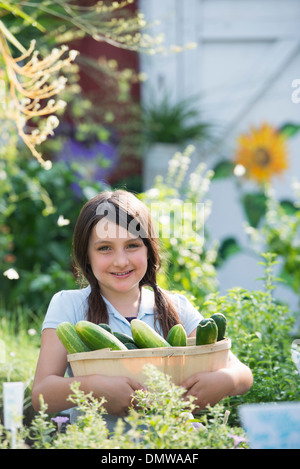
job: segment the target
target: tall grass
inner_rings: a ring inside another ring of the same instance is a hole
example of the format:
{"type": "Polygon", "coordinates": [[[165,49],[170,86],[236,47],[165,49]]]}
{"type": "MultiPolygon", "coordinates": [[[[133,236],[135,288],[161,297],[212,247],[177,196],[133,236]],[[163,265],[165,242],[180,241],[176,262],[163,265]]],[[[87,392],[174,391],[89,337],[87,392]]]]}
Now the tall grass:
{"type": "Polygon", "coordinates": [[[0,415],[2,420],[3,409],[2,390],[3,382],[20,381],[24,383],[25,390],[24,409],[25,418],[32,416],[31,397],[31,393],[33,380],[40,347],[40,333],[41,325],[39,319],[24,307],[18,307],[13,311],[7,311],[4,307],[0,307],[0,345],[1,349],[0,358],[0,415]]]}

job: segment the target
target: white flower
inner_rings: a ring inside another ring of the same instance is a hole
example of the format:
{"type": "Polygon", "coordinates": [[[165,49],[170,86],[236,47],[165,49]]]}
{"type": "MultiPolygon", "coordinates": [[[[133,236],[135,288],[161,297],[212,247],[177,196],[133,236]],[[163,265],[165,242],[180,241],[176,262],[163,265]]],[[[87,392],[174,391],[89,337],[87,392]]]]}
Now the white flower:
{"type": "Polygon", "coordinates": [[[43,166],[45,170],[50,170],[52,167],[52,162],[49,160],[45,161],[42,163],[42,167],[43,166]]]}
{"type": "Polygon", "coordinates": [[[156,188],[152,188],[148,190],[147,189],[146,193],[148,197],[153,198],[157,198],[159,195],[159,190],[156,188]]]}
{"type": "Polygon", "coordinates": [[[54,115],[52,115],[48,117],[47,122],[47,126],[49,126],[51,128],[56,128],[59,124],[59,119],[54,115]]]}
{"type": "Polygon", "coordinates": [[[240,164],[237,164],[234,168],[234,170],[233,171],[235,176],[240,177],[245,175],[246,171],[246,170],[244,166],[240,164]]]}
{"type": "Polygon", "coordinates": [[[75,50],[71,50],[69,53],[70,60],[73,61],[74,61],[79,53],[79,52],[75,50]]]}
{"type": "Polygon", "coordinates": [[[9,279],[11,280],[14,279],[19,279],[19,275],[17,271],[15,269],[11,268],[7,270],[2,274],[5,276],[9,279]]]}
{"type": "Polygon", "coordinates": [[[64,109],[66,107],[67,103],[65,101],[60,99],[57,103],[57,107],[60,109],[64,109]]]}
{"type": "Polygon", "coordinates": [[[61,227],[64,226],[65,226],[70,224],[70,220],[69,219],[65,219],[63,215],[60,215],[57,221],[57,225],[61,227]]]}

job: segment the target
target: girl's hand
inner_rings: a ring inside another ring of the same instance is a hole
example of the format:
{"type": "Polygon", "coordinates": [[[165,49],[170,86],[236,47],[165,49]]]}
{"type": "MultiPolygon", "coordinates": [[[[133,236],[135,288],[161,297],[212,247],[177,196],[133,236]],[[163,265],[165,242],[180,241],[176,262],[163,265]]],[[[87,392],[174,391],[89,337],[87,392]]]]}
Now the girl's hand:
{"type": "Polygon", "coordinates": [[[112,415],[123,417],[128,414],[128,408],[133,405],[132,400],[135,390],[142,389],[144,387],[134,380],[126,377],[110,377],[102,375],[91,375],[89,378],[89,386],[92,391],[94,396],[98,398],[104,397],[106,401],[104,405],[107,412],[112,415]]]}
{"type": "Polygon", "coordinates": [[[231,394],[234,388],[234,383],[232,378],[228,369],[224,369],[213,372],[206,372],[196,373],[182,383],[181,386],[187,389],[185,396],[193,396],[197,399],[192,402],[197,406],[195,410],[196,411],[200,409],[202,410],[208,405],[213,406],[226,396],[231,394]]]}
{"type": "Polygon", "coordinates": [[[198,408],[203,409],[208,405],[213,406],[226,396],[241,395],[247,392],[251,387],[253,383],[253,377],[250,368],[240,362],[235,355],[230,352],[227,367],[213,372],[203,372],[197,373],[185,380],[181,385],[187,389],[185,396],[189,396],[190,395],[196,397],[194,404],[196,404],[198,408]]]}

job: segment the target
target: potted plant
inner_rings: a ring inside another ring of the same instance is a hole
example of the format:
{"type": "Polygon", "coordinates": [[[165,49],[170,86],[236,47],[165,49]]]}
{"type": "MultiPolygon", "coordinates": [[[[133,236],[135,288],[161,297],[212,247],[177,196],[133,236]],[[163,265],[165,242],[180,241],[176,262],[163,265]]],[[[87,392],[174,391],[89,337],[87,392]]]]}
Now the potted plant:
{"type": "Polygon", "coordinates": [[[192,97],[173,103],[168,95],[165,95],[160,102],[154,102],[144,107],[142,114],[142,118],[143,134],[146,147],[144,158],[143,178],[144,182],[144,189],[148,189],[153,183],[157,175],[166,175],[169,161],[177,151],[181,151],[188,143],[195,143],[209,139],[211,128],[211,124],[203,121],[200,117],[200,112],[196,99],[192,97]]]}

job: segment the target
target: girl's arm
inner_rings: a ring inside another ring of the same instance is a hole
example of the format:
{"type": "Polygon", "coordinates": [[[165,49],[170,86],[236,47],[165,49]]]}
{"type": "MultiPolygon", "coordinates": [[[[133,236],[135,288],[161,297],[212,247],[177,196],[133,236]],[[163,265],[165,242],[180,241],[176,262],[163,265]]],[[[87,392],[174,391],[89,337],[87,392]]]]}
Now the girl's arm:
{"type": "MultiPolygon", "coordinates": [[[[206,372],[196,373],[182,383],[182,386],[187,389],[186,396],[191,395],[197,398],[194,402],[199,409],[204,409],[208,404],[212,406],[227,396],[240,395],[246,393],[251,387],[253,383],[253,378],[251,370],[247,366],[240,362],[234,354],[230,351],[229,358],[229,362],[227,367],[214,372],[206,372]]],[[[195,336],[196,330],[191,333],[190,337],[195,336]]]]}
{"type": "Polygon", "coordinates": [[[69,396],[72,392],[70,386],[75,381],[80,382],[80,389],[86,393],[90,393],[92,390],[94,396],[98,398],[104,397],[107,401],[104,406],[109,414],[114,415],[123,416],[127,414],[134,391],[143,387],[140,384],[131,379],[123,377],[109,377],[97,374],[87,376],[66,378],[64,376],[67,365],[67,353],[57,336],[55,329],[45,329],[42,334],[41,348],[34,381],[32,393],[32,401],[34,409],[38,410],[40,405],[38,396],[43,395],[44,402],[47,404],[49,413],[56,413],[74,406],[68,399],[69,396]]]}

